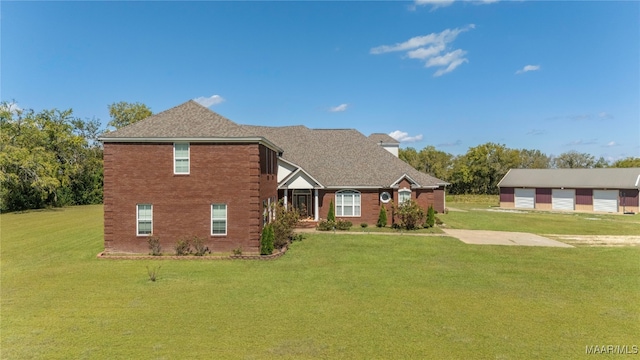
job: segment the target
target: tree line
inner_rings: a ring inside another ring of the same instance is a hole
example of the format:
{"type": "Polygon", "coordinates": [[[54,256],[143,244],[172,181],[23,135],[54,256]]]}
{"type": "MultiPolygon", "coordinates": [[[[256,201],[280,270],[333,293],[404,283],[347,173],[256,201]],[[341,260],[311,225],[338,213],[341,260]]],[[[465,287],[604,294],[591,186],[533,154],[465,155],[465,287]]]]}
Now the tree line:
{"type": "MultiPolygon", "coordinates": [[[[0,107],[0,211],[13,211],[71,205],[97,204],[103,201],[103,151],[97,137],[107,129],[101,128],[101,123],[99,119],[83,120],[73,115],[73,109],[62,110],[54,109],[36,112],[32,109],[22,110],[13,103],[3,102],[0,107]]],[[[143,104],[120,102],[108,106],[111,118],[108,126],[116,129],[151,115],[150,109],[143,104]]]]}
{"type": "Polygon", "coordinates": [[[603,157],[597,158],[589,154],[573,151],[569,151],[556,156],[549,156],[538,150],[508,148],[504,145],[490,142],[469,148],[465,154],[455,156],[449,153],[438,150],[433,146],[428,146],[419,151],[411,147],[399,150],[399,157],[419,171],[427,173],[437,178],[449,182],[448,192],[452,194],[498,194],[499,189],[497,185],[510,168],[531,169],[568,168],[640,167],[640,158],[630,157],[613,162],[606,161],[603,157]]]}

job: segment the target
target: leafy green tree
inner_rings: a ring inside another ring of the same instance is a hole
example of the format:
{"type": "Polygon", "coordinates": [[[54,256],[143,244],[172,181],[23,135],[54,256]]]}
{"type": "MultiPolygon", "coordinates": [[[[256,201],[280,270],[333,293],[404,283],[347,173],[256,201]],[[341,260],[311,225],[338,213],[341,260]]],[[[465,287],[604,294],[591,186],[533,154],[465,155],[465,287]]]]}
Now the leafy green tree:
{"type": "Polygon", "coordinates": [[[508,171],[510,168],[517,168],[520,163],[520,151],[507,148],[504,145],[492,143],[487,143],[469,149],[465,155],[459,156],[455,158],[450,181],[452,185],[449,192],[456,194],[498,194],[498,189],[497,184],[508,171]]]}
{"type": "Polygon", "coordinates": [[[396,206],[392,205],[394,207],[393,212],[397,217],[398,221],[398,226],[404,229],[409,230],[417,229],[419,225],[423,223],[425,215],[424,210],[413,200],[408,200],[396,206]]]}
{"type": "Polygon", "coordinates": [[[144,104],[136,102],[137,103],[130,103],[122,101],[117,103],[113,103],[108,106],[111,119],[108,124],[108,126],[118,129],[125,126],[135,123],[152,115],[152,111],[144,104]]]}
{"type": "Polygon", "coordinates": [[[611,166],[611,167],[618,168],[627,168],[640,167],[640,157],[627,157],[627,158],[615,161],[611,166]]]}
{"type": "Polygon", "coordinates": [[[550,157],[538,150],[521,149],[519,151],[520,163],[518,168],[529,169],[545,169],[550,167],[550,163],[551,161],[550,157]]]}
{"type": "Polygon", "coordinates": [[[572,150],[561,154],[557,156],[552,159],[552,164],[554,168],[598,168],[607,167],[608,165],[607,161],[603,158],[595,159],[595,157],[589,154],[585,153],[581,153],[572,150]]]}
{"type": "Polygon", "coordinates": [[[331,222],[335,222],[335,210],[333,200],[331,200],[330,203],[327,217],[327,221],[331,222]]]}
{"type": "Polygon", "coordinates": [[[274,204],[273,203],[275,214],[275,220],[270,224],[273,226],[274,236],[274,247],[279,249],[283,247],[293,239],[295,226],[299,223],[300,216],[299,212],[291,206],[287,208],[284,207],[282,200],[274,204]]]}
{"type": "Polygon", "coordinates": [[[0,183],[0,210],[9,211],[67,205],[97,203],[102,202],[102,150],[98,144],[84,137],[88,131],[97,134],[96,121],[83,121],[72,116],[72,110],[44,110],[38,113],[32,110],[13,109],[9,104],[3,102],[0,106],[0,183]]]}
{"type": "Polygon", "coordinates": [[[387,213],[385,208],[384,205],[381,205],[379,215],[376,226],[379,227],[385,227],[387,224],[387,213]]]}

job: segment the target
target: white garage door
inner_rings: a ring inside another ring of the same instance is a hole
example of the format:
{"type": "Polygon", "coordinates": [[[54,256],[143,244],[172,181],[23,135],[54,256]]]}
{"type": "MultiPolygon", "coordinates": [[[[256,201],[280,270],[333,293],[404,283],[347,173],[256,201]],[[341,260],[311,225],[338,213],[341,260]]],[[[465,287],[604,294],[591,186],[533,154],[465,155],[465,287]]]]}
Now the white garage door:
{"type": "Polygon", "coordinates": [[[535,207],[535,189],[515,189],[515,208],[532,209],[535,207]]]}
{"type": "Polygon", "coordinates": [[[552,189],[552,209],[559,210],[574,210],[575,198],[575,190],[571,189],[570,190],[558,189],[552,189]]]}
{"type": "Polygon", "coordinates": [[[593,190],[593,207],[594,211],[601,212],[618,212],[618,190],[593,190]]]}

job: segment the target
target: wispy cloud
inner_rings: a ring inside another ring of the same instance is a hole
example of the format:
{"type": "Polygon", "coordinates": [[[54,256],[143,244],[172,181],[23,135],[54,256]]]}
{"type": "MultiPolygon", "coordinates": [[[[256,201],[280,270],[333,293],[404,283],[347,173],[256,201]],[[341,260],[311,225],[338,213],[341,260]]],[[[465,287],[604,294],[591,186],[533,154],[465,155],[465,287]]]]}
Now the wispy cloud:
{"type": "Polygon", "coordinates": [[[583,121],[602,121],[615,119],[613,115],[606,112],[601,112],[597,114],[589,113],[584,113],[580,114],[566,115],[554,116],[546,118],[546,120],[554,121],[569,120],[578,122],[583,121]]]}
{"type": "Polygon", "coordinates": [[[522,74],[528,72],[534,71],[538,71],[542,68],[541,67],[540,65],[526,65],[521,69],[516,71],[515,74],[522,74]]]}
{"type": "MultiPolygon", "coordinates": [[[[461,0],[415,0],[414,4],[414,8],[418,6],[432,6],[431,11],[435,10],[439,8],[451,6],[455,2],[461,0]]],[[[489,4],[494,3],[500,0],[462,0],[462,1],[475,3],[476,4],[489,4]]]]}
{"type": "Polygon", "coordinates": [[[536,129],[531,129],[525,134],[529,135],[533,135],[535,136],[539,135],[543,135],[547,133],[546,130],[536,129]]]}
{"type": "Polygon", "coordinates": [[[407,143],[420,141],[423,139],[423,135],[421,134],[414,136],[409,136],[408,132],[399,131],[401,130],[397,130],[387,134],[396,140],[402,143],[402,142],[407,143]]]}
{"type": "Polygon", "coordinates": [[[341,112],[346,111],[349,105],[345,103],[346,104],[341,104],[337,106],[333,107],[332,107],[328,110],[331,112],[341,112]]]}
{"type": "Polygon", "coordinates": [[[461,140],[457,140],[453,142],[443,143],[437,144],[438,147],[449,147],[458,146],[462,144],[462,142],[461,140]]]}
{"type": "Polygon", "coordinates": [[[576,140],[566,144],[568,146],[577,146],[590,145],[594,145],[598,143],[597,139],[590,139],[586,140],[580,139],[581,140],[576,140]]]}
{"type": "Polygon", "coordinates": [[[619,144],[614,141],[611,141],[606,144],[602,146],[604,147],[616,147],[621,145],[619,144]]]}
{"type": "Polygon", "coordinates": [[[459,66],[469,60],[465,57],[466,51],[459,49],[449,51],[448,46],[456,39],[459,34],[475,28],[473,23],[461,28],[447,29],[439,33],[433,33],[426,35],[413,37],[406,41],[390,45],[383,45],[370,49],[370,53],[375,55],[393,52],[406,52],[407,57],[413,59],[417,59],[424,62],[425,67],[440,67],[433,75],[437,77],[455,70],[459,66]]]}
{"type": "Polygon", "coordinates": [[[225,101],[225,99],[218,95],[213,95],[210,97],[199,97],[194,99],[196,102],[208,108],[209,107],[219,104],[225,101]]]}

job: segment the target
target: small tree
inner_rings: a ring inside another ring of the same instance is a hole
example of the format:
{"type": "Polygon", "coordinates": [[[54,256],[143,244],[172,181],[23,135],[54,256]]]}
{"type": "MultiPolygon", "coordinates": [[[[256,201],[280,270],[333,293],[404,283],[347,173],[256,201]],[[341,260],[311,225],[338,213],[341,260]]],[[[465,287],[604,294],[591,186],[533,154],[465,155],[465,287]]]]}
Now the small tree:
{"type": "Polygon", "coordinates": [[[387,223],[387,214],[385,208],[383,204],[380,209],[379,216],[377,223],[377,227],[385,227],[387,223]]]}
{"type": "Polygon", "coordinates": [[[277,203],[273,204],[275,213],[275,219],[272,223],[274,234],[274,247],[279,249],[285,246],[289,242],[291,241],[294,236],[293,230],[296,226],[300,218],[300,215],[297,210],[292,207],[285,208],[281,200],[277,203]]]}
{"type": "Polygon", "coordinates": [[[330,205],[327,217],[327,221],[331,222],[335,222],[335,212],[333,200],[331,200],[330,203],[330,205]]]}
{"type": "Polygon", "coordinates": [[[261,239],[261,246],[260,251],[261,255],[269,255],[273,253],[274,247],[274,233],[273,228],[271,224],[267,224],[263,229],[261,239]]]}
{"type": "Polygon", "coordinates": [[[398,218],[400,227],[407,230],[412,230],[417,228],[424,221],[425,215],[424,211],[414,200],[408,200],[397,206],[397,207],[394,211],[398,218]]]}
{"type": "Polygon", "coordinates": [[[434,226],[435,224],[435,212],[432,205],[430,205],[427,211],[427,213],[425,225],[426,228],[430,228],[434,226]]]}

